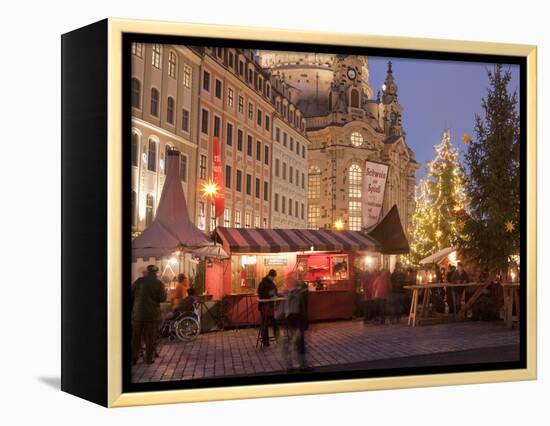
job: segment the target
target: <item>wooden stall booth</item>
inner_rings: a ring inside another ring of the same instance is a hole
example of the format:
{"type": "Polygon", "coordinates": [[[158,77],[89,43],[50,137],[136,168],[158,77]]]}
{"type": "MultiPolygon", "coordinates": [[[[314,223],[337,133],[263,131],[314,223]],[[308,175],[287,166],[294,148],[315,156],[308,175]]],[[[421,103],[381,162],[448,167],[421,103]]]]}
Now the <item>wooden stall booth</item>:
{"type": "Polygon", "coordinates": [[[353,267],[356,257],[379,252],[380,244],[365,233],[357,231],[310,230],[304,229],[259,229],[218,227],[215,231],[216,237],[230,257],[227,261],[213,261],[211,267],[206,270],[206,290],[215,300],[223,298],[228,301],[230,321],[234,325],[240,325],[258,323],[258,313],[256,296],[258,284],[271,268],[277,272],[275,283],[280,293],[285,292],[285,280],[287,276],[305,281],[308,285],[308,314],[310,320],[337,319],[351,318],[354,310],[353,293],[355,292],[353,267]]]}

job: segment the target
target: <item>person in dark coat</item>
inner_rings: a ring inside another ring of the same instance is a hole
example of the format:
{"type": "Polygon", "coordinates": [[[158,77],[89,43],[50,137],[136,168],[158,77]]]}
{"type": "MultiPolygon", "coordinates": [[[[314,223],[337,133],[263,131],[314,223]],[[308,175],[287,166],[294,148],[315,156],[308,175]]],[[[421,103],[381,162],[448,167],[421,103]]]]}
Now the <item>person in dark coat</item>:
{"type": "MultiPolygon", "coordinates": [[[[263,346],[269,346],[269,338],[268,327],[270,321],[273,328],[273,332],[276,339],[279,337],[279,331],[277,322],[274,313],[274,302],[258,302],[258,309],[260,310],[261,320],[261,337],[263,346]]],[[[272,268],[268,273],[268,275],[262,279],[257,289],[258,299],[269,299],[278,296],[277,288],[274,282],[276,275],[276,271],[272,268]]]]}
{"type": "Polygon", "coordinates": [[[299,365],[299,371],[307,371],[312,369],[308,364],[306,358],[306,349],[305,332],[308,328],[308,288],[306,283],[297,281],[294,277],[288,277],[287,282],[288,294],[285,303],[285,316],[287,321],[288,337],[283,353],[285,361],[287,372],[294,371],[292,360],[293,356],[297,354],[299,365]]]}
{"type": "Polygon", "coordinates": [[[131,292],[132,306],[132,322],[133,328],[132,351],[132,365],[137,363],[139,351],[143,340],[145,344],[145,363],[150,364],[154,363],[155,346],[159,325],[161,318],[160,303],[166,301],[167,294],[164,285],[157,277],[159,269],[154,265],[149,265],[145,276],[139,278],[133,283],[131,292]]]}
{"type": "Polygon", "coordinates": [[[406,278],[399,261],[395,266],[394,270],[391,275],[391,282],[392,286],[390,298],[391,314],[391,321],[394,323],[399,323],[402,314],[406,313],[406,306],[405,291],[404,287],[406,278]]]}

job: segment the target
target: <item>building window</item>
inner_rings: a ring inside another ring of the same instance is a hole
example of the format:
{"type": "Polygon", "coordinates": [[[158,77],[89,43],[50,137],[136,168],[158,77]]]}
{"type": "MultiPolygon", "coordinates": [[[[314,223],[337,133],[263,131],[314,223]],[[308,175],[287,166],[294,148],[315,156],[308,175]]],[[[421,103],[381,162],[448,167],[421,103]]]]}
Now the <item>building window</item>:
{"type": "Polygon", "coordinates": [[[257,178],[255,180],[255,194],[256,198],[260,199],[261,195],[260,194],[261,189],[260,186],[260,180],[261,179],[257,178]]]}
{"type": "Polygon", "coordinates": [[[256,159],[257,161],[261,161],[261,143],[258,139],[256,146],[256,159]]]}
{"type": "Polygon", "coordinates": [[[269,165],[269,147],[266,145],[264,148],[264,163],[267,165],[269,165]]]}
{"type": "Polygon", "coordinates": [[[298,218],[299,216],[299,202],[297,201],[295,201],[295,208],[294,213],[295,211],[295,217],[298,218]]]}
{"type": "Polygon", "coordinates": [[[279,195],[280,194],[276,193],[274,195],[274,211],[278,212],[279,210],[278,206],[279,202],[279,195]]]}
{"type": "Polygon", "coordinates": [[[276,133],[275,140],[278,142],[280,142],[280,128],[276,128],[276,132],[274,133],[276,133]]]}
{"type": "Polygon", "coordinates": [[[154,216],[154,199],[152,195],[151,194],[147,194],[146,199],[146,214],[145,218],[146,226],[148,226],[152,223],[154,216]]]}
{"type": "Polygon", "coordinates": [[[283,134],[283,143],[284,147],[287,147],[287,134],[285,131],[283,134]]]}
{"type": "Polygon", "coordinates": [[[236,177],[236,190],[239,192],[243,191],[242,190],[242,172],[241,170],[237,170],[236,177]]]}
{"type": "Polygon", "coordinates": [[[189,111],[184,109],[182,111],[182,130],[188,132],[189,130],[189,111]]]}
{"type": "Polygon", "coordinates": [[[151,90],[150,112],[152,116],[158,117],[159,105],[159,92],[157,89],[153,88],[151,90]]]}
{"type": "Polygon", "coordinates": [[[351,92],[351,107],[354,108],[359,108],[359,94],[357,90],[356,89],[352,89],[351,92]]]}
{"type": "Polygon", "coordinates": [[[214,129],[213,136],[218,137],[220,136],[220,131],[221,121],[220,117],[216,116],[214,116],[214,129]]]}
{"type": "Polygon", "coordinates": [[[349,193],[348,191],[349,198],[361,198],[362,194],[361,195],[362,189],[362,170],[360,166],[356,164],[352,164],[349,169],[348,175],[349,189],[349,193]]]}
{"type": "Polygon", "coordinates": [[[200,179],[206,179],[207,171],[207,159],[206,155],[200,155],[199,174],[200,179]]]}
{"type": "Polygon", "coordinates": [[[240,210],[236,210],[235,213],[235,224],[234,222],[235,227],[239,228],[241,225],[241,212],[240,210]]]}
{"type": "Polygon", "coordinates": [[[217,220],[216,221],[216,217],[215,204],[213,203],[211,204],[210,213],[210,229],[211,233],[215,229],[217,220]]]}
{"type": "Polygon", "coordinates": [[[234,93],[233,89],[229,88],[228,91],[228,96],[227,100],[228,106],[233,106],[234,102],[234,93]]]}
{"type": "Polygon", "coordinates": [[[222,83],[220,80],[216,79],[215,84],[215,96],[220,99],[222,98],[222,83]]]}
{"type": "Polygon", "coordinates": [[[229,208],[225,208],[224,211],[224,226],[226,227],[230,227],[231,225],[231,209],[229,208]]]}
{"type": "Polygon", "coordinates": [[[187,156],[182,154],[180,156],[180,169],[179,167],[180,178],[182,182],[187,182],[187,156]]]}
{"type": "Polygon", "coordinates": [[[305,175],[302,171],[302,175],[301,184],[302,189],[305,189],[305,175]]]}
{"type": "Polygon", "coordinates": [[[268,186],[268,182],[264,181],[263,195],[264,201],[268,201],[268,193],[269,195],[268,186]]]}
{"type": "Polygon", "coordinates": [[[172,51],[169,52],[168,72],[169,77],[176,79],[176,54],[172,51]]]}
{"type": "Polygon", "coordinates": [[[294,138],[292,137],[290,137],[290,150],[293,151],[294,151],[294,138]]]}
{"type": "Polygon", "coordinates": [[[248,118],[249,120],[253,120],[253,106],[250,102],[248,105],[248,118]]]}
{"type": "Polygon", "coordinates": [[[287,165],[284,161],[283,163],[282,170],[282,176],[283,180],[286,180],[287,176],[287,165]]]}
{"type": "Polygon", "coordinates": [[[280,161],[277,157],[275,160],[275,176],[278,177],[279,177],[280,161]]]}
{"type": "Polygon", "coordinates": [[[316,205],[311,205],[310,203],[308,211],[308,228],[311,229],[318,229],[319,227],[320,215],[320,206],[316,205]]]}
{"type": "Polygon", "coordinates": [[[227,129],[226,142],[228,146],[232,146],[233,132],[233,125],[229,123],[227,123],[227,129]]]}
{"type": "Polygon", "coordinates": [[[226,165],[225,170],[225,185],[227,188],[231,188],[231,181],[232,175],[231,170],[231,166],[226,165]]]}
{"type": "Polygon", "coordinates": [[[301,203],[301,219],[304,220],[305,216],[305,207],[304,203],[301,203]]]}
{"type": "Polygon", "coordinates": [[[251,195],[251,194],[252,176],[249,174],[248,174],[246,176],[246,193],[247,195],[251,195]]]}
{"type": "Polygon", "coordinates": [[[244,65],[243,61],[239,61],[239,75],[243,76],[244,74],[244,65]]]}
{"type": "Polygon", "coordinates": [[[254,226],[255,228],[259,228],[260,226],[260,216],[258,215],[256,215],[254,221],[254,226]]]}
{"type": "Polygon", "coordinates": [[[249,68],[248,71],[248,82],[251,83],[253,82],[253,73],[252,69],[249,68]]]}
{"type": "Polygon", "coordinates": [[[350,201],[349,203],[348,214],[349,212],[348,221],[349,229],[351,230],[360,231],[362,226],[361,209],[361,201],[350,201]]]}
{"type": "Polygon", "coordinates": [[[141,43],[132,43],[132,54],[136,56],[141,58],[143,54],[143,44],[141,43]]]}
{"type": "Polygon", "coordinates": [[[161,45],[159,44],[153,44],[152,47],[152,66],[158,69],[162,68],[161,67],[161,45]]]}
{"type": "Polygon", "coordinates": [[[133,131],[132,136],[131,152],[132,162],[132,166],[138,166],[139,162],[139,134],[133,131]]]}
{"type": "Polygon", "coordinates": [[[203,88],[205,91],[209,91],[210,89],[210,74],[208,71],[204,71],[203,74],[203,88]]]}
{"type": "Polygon", "coordinates": [[[270,95],[270,85],[268,84],[266,84],[266,97],[268,97],[269,99],[270,95]]]}
{"type": "Polygon", "coordinates": [[[207,110],[203,109],[202,112],[201,129],[202,133],[207,134],[208,134],[209,120],[209,113],[207,110]]]}
{"type": "Polygon", "coordinates": [[[244,100],[243,96],[239,96],[238,112],[242,114],[244,110],[244,100]]]}
{"type": "Polygon", "coordinates": [[[169,144],[165,145],[164,162],[164,172],[167,176],[168,172],[168,154],[172,148],[169,144]]]}
{"type": "Polygon", "coordinates": [[[184,65],[183,72],[183,83],[184,87],[189,88],[191,87],[191,83],[192,69],[190,66],[186,65],[184,65]]]}
{"type": "Polygon", "coordinates": [[[149,139],[148,148],[148,155],[147,159],[148,163],[148,167],[147,165],[148,170],[155,172],[156,170],[157,145],[156,141],[152,139],[149,139]]]}
{"type": "Polygon", "coordinates": [[[238,129],[237,132],[237,147],[238,151],[242,152],[243,148],[243,131],[240,129],[238,129]]]}
{"type": "Polygon", "coordinates": [[[295,182],[296,186],[299,186],[299,171],[297,168],[295,171],[296,175],[295,173],[295,182]]]}
{"type": "Polygon", "coordinates": [[[293,200],[289,198],[289,216],[292,216],[293,212],[293,200]]]}
{"type": "Polygon", "coordinates": [[[168,97],[167,104],[167,122],[173,125],[174,123],[174,115],[175,103],[173,98],[172,97],[168,97]]]}
{"type": "Polygon", "coordinates": [[[204,231],[206,228],[206,216],[205,211],[206,213],[206,207],[205,202],[201,201],[199,202],[198,223],[198,228],[204,231]]]}
{"type": "Polygon", "coordinates": [[[281,208],[283,214],[286,214],[286,196],[283,195],[282,197],[281,208]]]}
{"type": "Polygon", "coordinates": [[[262,111],[258,109],[257,112],[257,125],[261,127],[262,125],[262,111]]]}
{"type": "Polygon", "coordinates": [[[363,142],[363,137],[361,133],[357,132],[353,132],[350,137],[350,139],[352,146],[357,147],[361,146],[363,142]]]}
{"type": "Polygon", "coordinates": [[[132,78],[131,83],[131,106],[139,109],[141,105],[141,82],[136,78],[132,78]]]}
{"type": "Polygon", "coordinates": [[[296,151],[297,155],[300,155],[300,145],[299,141],[296,141],[296,151]]]}
{"type": "Polygon", "coordinates": [[[234,55],[231,51],[230,53],[229,51],[228,60],[229,67],[233,68],[234,66],[234,55]]]}
{"type": "Polygon", "coordinates": [[[289,169],[289,182],[292,183],[293,183],[293,177],[294,171],[293,166],[290,166],[289,169]]]}
{"type": "Polygon", "coordinates": [[[270,118],[267,114],[265,117],[265,128],[268,132],[270,129],[270,118]]]}
{"type": "Polygon", "coordinates": [[[136,191],[132,190],[131,193],[131,226],[134,227],[135,227],[136,223],[136,209],[137,205],[136,204],[136,200],[137,196],[136,191]]]}
{"type": "Polygon", "coordinates": [[[248,135],[247,142],[247,155],[252,156],[252,148],[253,140],[252,136],[248,135]]]}
{"type": "Polygon", "coordinates": [[[250,228],[251,222],[251,214],[249,213],[245,213],[245,228],[250,228]]]}
{"type": "Polygon", "coordinates": [[[308,199],[316,199],[320,198],[321,171],[318,166],[312,166],[309,168],[308,185],[308,199]]]}
{"type": "Polygon", "coordinates": [[[306,151],[305,146],[302,146],[302,156],[305,160],[306,156],[306,151]]]}

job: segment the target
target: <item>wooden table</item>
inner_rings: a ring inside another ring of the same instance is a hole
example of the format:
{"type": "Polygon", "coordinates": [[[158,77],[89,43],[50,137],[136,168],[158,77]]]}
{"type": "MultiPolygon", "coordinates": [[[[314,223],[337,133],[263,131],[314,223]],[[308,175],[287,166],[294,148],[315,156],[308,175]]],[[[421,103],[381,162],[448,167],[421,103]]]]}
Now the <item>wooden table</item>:
{"type": "Polygon", "coordinates": [[[458,288],[477,287],[473,295],[472,295],[455,315],[458,319],[462,319],[466,317],[467,312],[477,300],[486,288],[489,286],[490,282],[483,283],[477,282],[472,282],[468,283],[435,283],[408,285],[403,287],[412,291],[412,295],[408,321],[408,325],[414,327],[421,318],[424,318],[428,310],[430,299],[430,290],[440,288],[458,288]],[[417,321],[418,298],[421,290],[423,290],[420,317],[417,321]]]}
{"type": "Polygon", "coordinates": [[[514,304],[516,309],[516,314],[519,320],[520,315],[519,292],[519,282],[512,282],[508,283],[501,283],[503,290],[504,314],[504,321],[507,327],[512,327],[512,318],[514,304]]]}

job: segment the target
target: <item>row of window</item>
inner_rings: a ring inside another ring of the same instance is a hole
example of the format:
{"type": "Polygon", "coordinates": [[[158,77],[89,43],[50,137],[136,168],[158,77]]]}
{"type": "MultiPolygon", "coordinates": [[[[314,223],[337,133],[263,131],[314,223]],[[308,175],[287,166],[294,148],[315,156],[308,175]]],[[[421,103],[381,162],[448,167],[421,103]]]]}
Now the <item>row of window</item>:
{"type": "Polygon", "coordinates": [[[299,156],[301,153],[302,158],[306,159],[306,148],[304,144],[300,144],[300,141],[295,141],[293,137],[288,135],[288,134],[280,129],[281,128],[275,127],[275,141],[281,143],[281,138],[283,147],[288,147],[290,151],[295,152],[299,156]],[[280,137],[282,133],[282,138],[280,137]]]}
{"type": "MultiPolygon", "coordinates": [[[[297,218],[305,219],[305,204],[288,198],[288,216],[294,216],[297,218]]],[[[274,197],[274,211],[284,213],[282,214],[287,214],[287,197],[284,195],[281,196],[281,202],[279,206],[279,194],[275,192],[274,197]]]]}
{"type": "MultiPolygon", "coordinates": [[[[162,44],[152,44],[151,51],[151,65],[155,68],[160,70],[162,67],[162,44]]],[[[174,50],[170,50],[168,54],[168,76],[175,79],[177,75],[177,56],[174,50]]],[[[188,65],[184,63],[183,70],[183,82],[184,86],[189,88],[191,85],[191,78],[192,68],[188,65]]],[[[132,54],[143,59],[144,47],[143,43],[132,43],[132,54]]]]}
{"type": "Polygon", "coordinates": [[[305,131],[305,119],[301,115],[299,111],[294,109],[287,106],[286,102],[282,102],[278,98],[275,102],[275,107],[278,113],[281,115],[296,128],[302,130],[300,131],[305,131]]]}
{"type": "MultiPolygon", "coordinates": [[[[252,214],[248,212],[245,212],[244,219],[244,223],[241,222],[241,211],[237,209],[234,215],[234,221],[232,222],[231,212],[231,208],[225,208],[223,218],[223,226],[228,227],[234,226],[235,227],[240,227],[244,225],[245,228],[251,228],[251,222],[252,214]]],[[[254,215],[254,221],[253,226],[256,228],[261,228],[259,227],[267,228],[267,218],[261,218],[260,215],[254,215]]]]}
{"type": "MultiPolygon", "coordinates": [[[[232,188],[233,180],[235,181],[235,190],[238,192],[243,192],[243,183],[245,187],[245,193],[248,195],[252,195],[252,175],[247,173],[243,182],[243,172],[238,169],[235,172],[235,179],[233,179],[232,167],[226,164],[225,169],[225,186],[228,188],[232,188]]],[[[256,198],[260,199],[261,197],[262,187],[263,189],[263,197],[264,201],[269,201],[269,183],[265,180],[262,185],[260,178],[255,178],[255,191],[254,193],[256,198]]]]}
{"type": "MultiPolygon", "coordinates": [[[[305,190],[305,173],[301,172],[301,182],[300,179],[300,173],[298,168],[294,169],[294,166],[288,166],[288,182],[297,186],[300,187],[300,181],[301,183],[301,188],[305,190]]],[[[287,180],[287,163],[282,161],[282,174],[280,168],[280,161],[277,157],[275,160],[275,166],[274,171],[275,177],[282,177],[283,180],[287,180]]]]}
{"type": "MultiPolygon", "coordinates": [[[[168,152],[173,148],[167,144],[165,146],[164,160],[157,161],[158,153],[158,143],[154,138],[150,138],[148,141],[146,153],[142,159],[147,165],[147,170],[154,172],[157,172],[159,163],[163,168],[166,175],[168,171],[168,165],[166,161],[168,157],[168,152]]],[[[132,165],[138,167],[140,162],[140,137],[138,133],[132,132],[131,149],[132,165]]],[[[184,182],[187,182],[188,159],[186,155],[180,153],[179,170],[180,179],[184,182]]]]}
{"type": "MultiPolygon", "coordinates": [[[[146,194],[145,219],[145,225],[148,226],[152,223],[154,216],[154,196],[151,194],[146,194]]],[[[137,223],[137,210],[138,206],[137,201],[137,195],[136,191],[132,190],[131,195],[131,223],[132,227],[135,227],[137,223]]]]}

